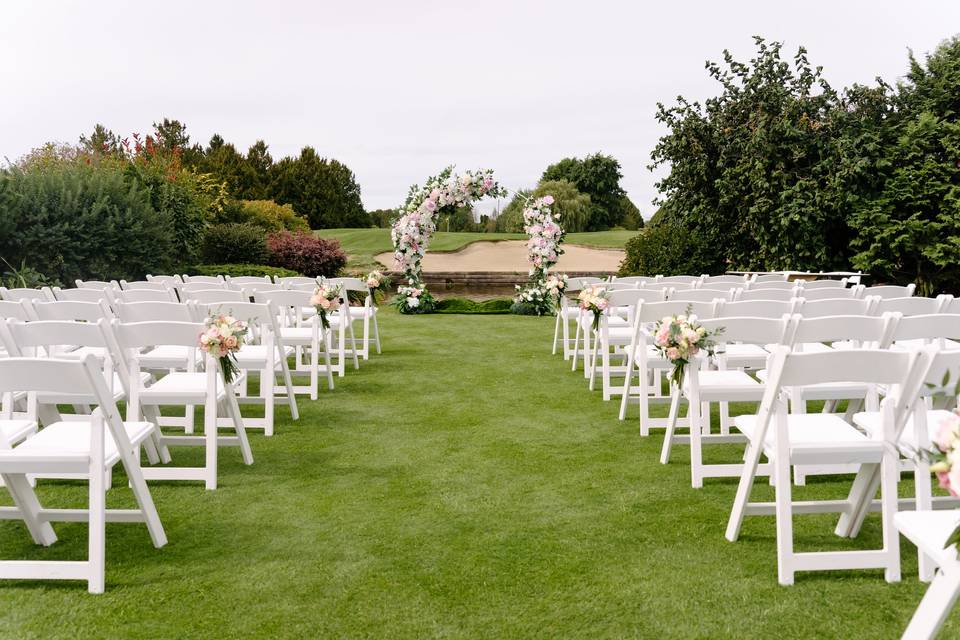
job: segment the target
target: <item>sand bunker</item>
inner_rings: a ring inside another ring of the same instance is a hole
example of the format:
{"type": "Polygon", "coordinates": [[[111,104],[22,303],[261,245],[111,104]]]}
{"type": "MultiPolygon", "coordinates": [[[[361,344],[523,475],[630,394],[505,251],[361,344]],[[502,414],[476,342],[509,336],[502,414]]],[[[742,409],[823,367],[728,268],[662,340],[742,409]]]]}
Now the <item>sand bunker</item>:
{"type": "MultiPolygon", "coordinates": [[[[471,244],[456,252],[444,253],[427,253],[422,262],[422,271],[427,272],[526,272],[529,268],[524,241],[480,241],[471,244]]],[[[553,270],[574,272],[591,271],[603,271],[616,272],[624,255],[624,250],[615,250],[597,249],[571,245],[564,245],[565,252],[553,270]]],[[[377,260],[389,268],[393,269],[393,256],[392,251],[375,256],[377,260]]]]}

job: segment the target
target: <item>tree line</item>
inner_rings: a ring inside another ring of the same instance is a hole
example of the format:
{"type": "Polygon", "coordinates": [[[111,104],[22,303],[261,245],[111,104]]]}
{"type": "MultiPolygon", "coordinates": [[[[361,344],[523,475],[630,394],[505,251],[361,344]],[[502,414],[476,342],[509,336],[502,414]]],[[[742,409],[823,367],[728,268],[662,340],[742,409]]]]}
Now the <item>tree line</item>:
{"type": "Polygon", "coordinates": [[[878,78],[874,84],[834,89],[801,46],[792,59],[784,59],[782,43],[756,38],[756,56],[743,63],[724,50],[722,63],[707,62],[707,73],[719,83],[719,94],[701,103],[680,98],[672,106],[658,104],[657,119],[670,129],[653,150],[651,167],[668,166],[669,174],[658,183],[659,209],[643,233],[631,242],[623,272],[718,273],[728,270],[864,270],[876,281],[917,283],[923,293],[960,290],[960,124],[960,38],[948,39],[922,60],[909,53],[907,75],[894,85],[878,78]]]}

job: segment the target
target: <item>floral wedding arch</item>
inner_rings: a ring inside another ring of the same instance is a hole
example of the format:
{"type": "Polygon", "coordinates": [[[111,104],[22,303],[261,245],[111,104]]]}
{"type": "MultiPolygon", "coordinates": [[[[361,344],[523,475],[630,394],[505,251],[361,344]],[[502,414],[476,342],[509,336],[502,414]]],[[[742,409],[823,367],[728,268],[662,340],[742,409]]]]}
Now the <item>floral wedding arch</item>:
{"type": "Polygon", "coordinates": [[[499,186],[494,179],[492,170],[470,171],[460,175],[453,174],[453,167],[448,167],[437,176],[429,178],[424,186],[412,185],[405,203],[392,227],[391,236],[393,242],[396,267],[403,272],[405,284],[398,288],[396,303],[400,311],[406,313],[427,313],[433,310],[434,301],[423,283],[421,276],[421,262],[436,227],[437,217],[463,206],[468,206],[474,201],[487,196],[497,197],[506,195],[506,190],[499,186]]]}
{"type": "MultiPolygon", "coordinates": [[[[428,313],[434,309],[435,302],[423,282],[421,275],[421,263],[436,227],[436,218],[487,196],[500,197],[508,193],[494,180],[492,170],[470,171],[460,175],[453,174],[453,167],[448,167],[437,176],[429,178],[424,186],[413,185],[391,231],[396,268],[404,273],[405,284],[398,287],[395,303],[402,313],[428,313]]],[[[528,259],[531,263],[530,280],[525,288],[518,287],[516,302],[538,314],[549,313],[556,295],[562,292],[564,278],[548,277],[548,271],[563,252],[560,247],[565,234],[558,222],[559,215],[553,212],[554,197],[547,195],[527,202],[523,211],[524,229],[530,237],[527,243],[528,259]]]]}

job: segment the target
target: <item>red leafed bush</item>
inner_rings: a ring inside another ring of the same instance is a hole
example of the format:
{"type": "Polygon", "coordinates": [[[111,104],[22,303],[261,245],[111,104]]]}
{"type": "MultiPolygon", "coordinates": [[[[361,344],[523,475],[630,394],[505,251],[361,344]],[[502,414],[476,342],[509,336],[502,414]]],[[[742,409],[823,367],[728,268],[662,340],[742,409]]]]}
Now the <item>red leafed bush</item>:
{"type": "Polygon", "coordinates": [[[286,231],[269,234],[267,242],[270,254],[269,265],[292,270],[309,277],[324,276],[330,277],[335,276],[346,265],[347,257],[343,251],[338,240],[332,239],[318,238],[307,232],[294,234],[286,231]]]}

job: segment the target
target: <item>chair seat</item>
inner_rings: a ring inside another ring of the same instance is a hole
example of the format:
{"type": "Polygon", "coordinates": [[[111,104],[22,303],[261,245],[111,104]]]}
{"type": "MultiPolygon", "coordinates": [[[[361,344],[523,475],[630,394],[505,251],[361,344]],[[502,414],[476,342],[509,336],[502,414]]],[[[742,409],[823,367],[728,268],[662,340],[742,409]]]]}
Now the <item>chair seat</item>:
{"type": "MultiPolygon", "coordinates": [[[[701,401],[721,400],[740,401],[760,400],[764,392],[764,386],[745,372],[737,370],[700,370],[698,374],[698,384],[701,401]]],[[[691,376],[687,375],[684,380],[683,388],[685,396],[689,394],[691,381],[691,376]]]]}
{"type": "MultiPolygon", "coordinates": [[[[243,345],[236,355],[237,362],[240,368],[261,368],[268,360],[268,356],[273,362],[277,362],[275,346],[273,350],[274,354],[271,358],[265,345],[243,345]]],[[[285,345],[283,349],[284,353],[288,357],[292,356],[295,352],[295,348],[285,345]]]]}
{"type": "MultiPolygon", "coordinates": [[[[879,461],[883,451],[883,443],[870,438],[835,414],[788,414],[786,418],[791,462],[795,464],[812,463],[835,464],[873,462],[879,461]]],[[[758,424],[757,415],[744,415],[734,418],[735,427],[754,443],[758,424]]],[[[772,416],[763,445],[764,452],[770,459],[776,455],[776,416],[772,416]]]]}
{"type": "MultiPolygon", "coordinates": [[[[858,412],[853,417],[854,424],[864,430],[872,437],[876,439],[882,438],[881,412],[858,412]]],[[[928,440],[932,442],[935,438],[942,421],[956,418],[955,414],[946,410],[928,410],[926,414],[928,440]]],[[[915,447],[917,442],[914,427],[914,421],[912,415],[904,427],[899,440],[900,444],[910,447],[915,447]]]]}
{"type": "MultiPolygon", "coordinates": [[[[95,404],[95,399],[92,393],[78,393],[74,394],[56,393],[38,393],[37,396],[39,404],[95,404]]],[[[112,385],[114,402],[118,402],[126,399],[126,393],[124,389],[123,382],[118,373],[114,372],[112,385]]],[[[146,383],[152,378],[148,372],[141,372],[139,376],[142,385],[146,383]]]]}
{"type": "Polygon", "coordinates": [[[58,357],[65,359],[73,359],[82,360],[89,355],[93,355],[98,361],[102,363],[107,355],[108,352],[106,348],[102,347],[94,347],[82,346],[59,355],[58,357]]]}
{"type": "MultiPolygon", "coordinates": [[[[207,384],[207,374],[203,372],[173,372],[161,378],[146,388],[140,391],[141,402],[145,404],[184,404],[187,399],[196,404],[202,404],[206,398],[207,384]]],[[[216,393],[218,401],[226,397],[222,381],[219,374],[216,378],[216,393]]]]}
{"type": "MultiPolygon", "coordinates": [[[[312,327],[280,327],[280,336],[283,341],[288,344],[303,345],[308,345],[312,344],[313,338],[313,331],[312,327]]],[[[323,329],[321,325],[318,332],[322,337],[323,329]]]]}
{"type": "Polygon", "coordinates": [[[558,313],[560,313],[566,318],[576,318],[579,316],[580,310],[577,306],[570,306],[561,309],[558,313]]]}
{"type": "Polygon", "coordinates": [[[955,510],[938,510],[934,511],[905,511],[894,514],[894,523],[898,530],[925,554],[931,557],[937,565],[943,566],[958,560],[956,547],[944,548],[947,540],[960,522],[960,513],[955,510]]]}
{"type": "MultiPolygon", "coordinates": [[[[90,422],[56,422],[44,428],[15,448],[11,453],[17,456],[36,456],[51,455],[88,458],[90,454],[90,422]]],[[[137,447],[146,440],[154,429],[154,425],[149,422],[123,422],[124,427],[131,444],[137,447]]],[[[111,466],[119,460],[119,454],[116,444],[108,427],[104,425],[105,462],[106,466],[111,466]]]]}
{"type": "Polygon", "coordinates": [[[749,343],[730,343],[725,345],[725,350],[722,355],[722,358],[728,368],[735,368],[744,367],[753,369],[765,366],[769,353],[763,346],[749,343]]]}
{"type": "Polygon", "coordinates": [[[14,445],[24,439],[36,430],[37,426],[35,422],[31,420],[21,419],[12,419],[8,420],[0,420],[0,432],[4,441],[10,445],[14,445]]]}
{"type": "MultiPolygon", "coordinates": [[[[371,316],[376,312],[376,308],[370,308],[363,306],[351,306],[349,309],[349,314],[352,319],[361,319],[369,315],[371,316]]],[[[342,310],[339,310],[330,315],[331,318],[339,318],[342,310]]]]}
{"type": "MultiPolygon", "coordinates": [[[[175,345],[159,345],[138,356],[139,365],[146,369],[177,369],[186,367],[191,350],[196,351],[194,348],[185,346],[175,345]]],[[[196,361],[200,361],[199,355],[195,354],[196,361]]]]}

